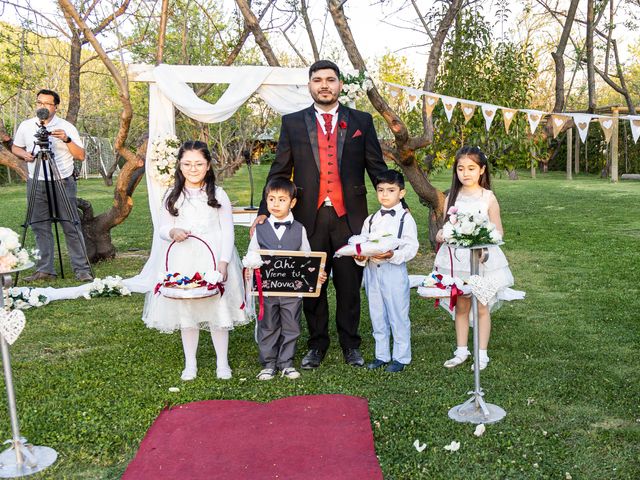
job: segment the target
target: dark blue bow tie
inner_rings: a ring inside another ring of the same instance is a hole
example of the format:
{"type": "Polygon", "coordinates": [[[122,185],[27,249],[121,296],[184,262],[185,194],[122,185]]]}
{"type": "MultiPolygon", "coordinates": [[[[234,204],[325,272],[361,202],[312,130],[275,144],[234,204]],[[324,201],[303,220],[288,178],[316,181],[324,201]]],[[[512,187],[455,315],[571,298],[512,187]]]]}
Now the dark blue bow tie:
{"type": "Polygon", "coordinates": [[[288,228],[292,225],[292,222],[290,221],[285,221],[283,222],[274,222],[274,227],[277,229],[281,227],[282,226],[284,226],[288,228]]]}
{"type": "Polygon", "coordinates": [[[391,209],[392,210],[387,210],[381,209],[380,212],[382,216],[387,215],[385,214],[390,214],[391,216],[395,216],[396,212],[395,210],[391,209]]]}

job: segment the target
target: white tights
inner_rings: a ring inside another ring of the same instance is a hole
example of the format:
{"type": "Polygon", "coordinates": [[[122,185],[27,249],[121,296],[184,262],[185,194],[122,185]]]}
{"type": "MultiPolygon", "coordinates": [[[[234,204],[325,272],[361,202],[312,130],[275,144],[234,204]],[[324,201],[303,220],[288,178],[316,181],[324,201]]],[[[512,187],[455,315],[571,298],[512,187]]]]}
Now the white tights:
{"type": "MultiPolygon", "coordinates": [[[[185,362],[185,368],[196,368],[197,364],[196,355],[199,337],[199,329],[195,328],[187,328],[181,329],[181,333],[185,362]]],[[[229,368],[228,359],[228,346],[229,332],[226,330],[212,330],[211,333],[212,340],[216,354],[216,360],[217,368],[229,368]]]]}

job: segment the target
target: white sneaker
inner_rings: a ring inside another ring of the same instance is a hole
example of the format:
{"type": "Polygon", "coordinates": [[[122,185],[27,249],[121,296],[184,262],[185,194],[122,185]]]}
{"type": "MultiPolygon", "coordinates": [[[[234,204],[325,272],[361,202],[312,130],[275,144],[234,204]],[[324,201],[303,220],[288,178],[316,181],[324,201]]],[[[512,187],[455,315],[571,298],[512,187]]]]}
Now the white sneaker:
{"type": "Polygon", "coordinates": [[[283,368],[281,375],[283,378],[287,378],[292,380],[295,379],[299,378],[301,376],[299,372],[293,367],[288,367],[284,369],[283,368]]]}
{"type": "Polygon", "coordinates": [[[197,376],[197,367],[187,367],[182,371],[181,378],[182,381],[189,381],[194,380],[197,376]]]}
{"type": "Polygon", "coordinates": [[[266,381],[271,380],[275,377],[276,371],[275,369],[270,368],[266,368],[262,370],[261,370],[257,376],[256,378],[261,381],[266,381]]]}
{"type": "Polygon", "coordinates": [[[218,367],[216,370],[216,375],[218,379],[220,379],[227,380],[232,378],[232,370],[227,366],[225,367],[218,367]]]}

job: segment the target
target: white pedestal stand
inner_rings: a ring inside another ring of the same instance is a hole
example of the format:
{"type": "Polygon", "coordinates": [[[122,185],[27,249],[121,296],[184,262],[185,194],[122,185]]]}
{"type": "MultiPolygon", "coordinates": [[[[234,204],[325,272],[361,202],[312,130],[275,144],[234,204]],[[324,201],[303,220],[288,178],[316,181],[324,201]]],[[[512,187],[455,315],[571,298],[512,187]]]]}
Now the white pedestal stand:
{"type": "MultiPolygon", "coordinates": [[[[472,396],[465,402],[450,409],[447,415],[452,419],[458,422],[466,422],[478,424],[482,423],[486,424],[498,422],[506,416],[506,411],[499,406],[485,402],[484,398],[484,393],[480,385],[479,350],[479,327],[477,298],[472,294],[472,312],[474,320],[473,335],[474,375],[474,390],[467,393],[472,396]]],[[[471,276],[479,274],[480,259],[484,250],[485,260],[489,257],[485,244],[480,246],[470,247],[470,272],[471,276]]]]}
{"type": "MultiPolygon", "coordinates": [[[[33,474],[46,468],[55,462],[57,458],[57,453],[53,448],[29,445],[26,439],[20,436],[18,420],[9,351],[9,347],[4,337],[0,333],[0,345],[7,393],[7,397],[12,433],[12,438],[4,442],[12,445],[0,454],[0,478],[12,478],[21,477],[33,474]]],[[[4,309],[4,288],[11,286],[11,278],[9,274],[14,272],[9,272],[0,275],[0,310],[4,309]]]]}

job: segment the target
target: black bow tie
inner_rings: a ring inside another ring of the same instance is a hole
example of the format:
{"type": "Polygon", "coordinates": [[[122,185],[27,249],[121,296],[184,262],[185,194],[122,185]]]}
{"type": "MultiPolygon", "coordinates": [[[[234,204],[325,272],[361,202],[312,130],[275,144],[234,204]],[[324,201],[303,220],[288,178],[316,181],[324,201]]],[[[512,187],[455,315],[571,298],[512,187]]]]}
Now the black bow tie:
{"type": "Polygon", "coordinates": [[[390,214],[391,216],[395,216],[396,212],[395,210],[391,209],[392,210],[387,210],[381,209],[380,211],[382,216],[387,215],[385,214],[390,214]]]}
{"type": "Polygon", "coordinates": [[[282,226],[284,226],[288,228],[292,225],[292,222],[290,221],[285,221],[283,222],[274,222],[274,227],[277,229],[281,227],[282,226]]]}

